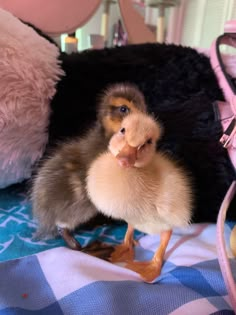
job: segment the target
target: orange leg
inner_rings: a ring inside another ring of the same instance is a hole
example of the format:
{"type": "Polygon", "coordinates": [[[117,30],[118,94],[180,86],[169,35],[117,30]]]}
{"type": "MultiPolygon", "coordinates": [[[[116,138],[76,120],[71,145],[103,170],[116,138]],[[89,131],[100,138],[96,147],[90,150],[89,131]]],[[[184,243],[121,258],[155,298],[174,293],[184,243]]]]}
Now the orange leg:
{"type": "Polygon", "coordinates": [[[134,239],[133,238],[134,228],[130,225],[128,225],[124,240],[123,244],[116,246],[114,251],[111,256],[110,261],[113,262],[123,262],[129,260],[133,260],[134,258],[134,251],[133,247],[135,243],[134,239]]]}
{"type": "Polygon", "coordinates": [[[139,262],[132,261],[127,263],[126,267],[140,274],[143,279],[148,282],[151,282],[161,274],[161,270],[163,263],[165,252],[169,242],[172,232],[170,229],[169,231],[165,231],[161,232],[160,245],[153,257],[151,261],[139,262]]]}

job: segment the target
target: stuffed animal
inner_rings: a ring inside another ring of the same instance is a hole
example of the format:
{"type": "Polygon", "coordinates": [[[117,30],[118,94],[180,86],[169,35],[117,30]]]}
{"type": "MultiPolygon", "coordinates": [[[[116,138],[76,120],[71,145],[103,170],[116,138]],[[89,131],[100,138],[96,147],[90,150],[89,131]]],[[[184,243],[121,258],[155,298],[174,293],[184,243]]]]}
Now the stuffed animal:
{"type": "Polygon", "coordinates": [[[33,165],[43,156],[48,139],[48,133],[47,129],[49,121],[50,107],[50,102],[56,92],[55,86],[64,73],[59,63],[59,52],[58,48],[43,37],[38,35],[34,29],[24,24],[10,13],[0,9],[0,71],[1,75],[0,88],[0,188],[16,183],[31,177],[32,169],[33,165]]]}

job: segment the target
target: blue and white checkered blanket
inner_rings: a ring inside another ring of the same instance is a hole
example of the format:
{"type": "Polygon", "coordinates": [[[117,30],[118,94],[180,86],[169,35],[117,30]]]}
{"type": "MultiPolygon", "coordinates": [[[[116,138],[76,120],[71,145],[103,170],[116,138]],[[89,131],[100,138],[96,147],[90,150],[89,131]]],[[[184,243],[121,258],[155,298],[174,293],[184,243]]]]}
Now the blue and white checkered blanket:
{"type": "MultiPolygon", "coordinates": [[[[85,254],[67,249],[62,240],[52,240],[45,242],[37,242],[32,239],[35,228],[35,224],[30,217],[30,205],[20,186],[0,192],[0,315],[11,314],[23,315],[28,314],[52,315],[67,314],[73,315],[92,314],[101,315],[142,314],[177,314],[175,315],[233,314],[218,263],[215,243],[216,239],[216,226],[212,224],[195,224],[184,230],[175,230],[172,237],[167,250],[161,276],[156,279],[153,284],[144,283],[136,273],[127,269],[121,264],[113,264],[85,254]]],[[[117,227],[103,227],[90,231],[82,231],[76,237],[85,244],[91,240],[98,238],[110,243],[116,243],[121,242],[125,232],[125,226],[117,227]]],[[[136,251],[136,258],[140,260],[146,260],[151,258],[159,243],[159,236],[136,234],[140,243],[136,251]]],[[[225,230],[225,237],[228,242],[232,225],[226,223],[225,230]]],[[[236,279],[236,260],[232,258],[231,262],[233,272],[236,279]]],[[[228,255],[232,256],[228,245],[228,255]]]]}

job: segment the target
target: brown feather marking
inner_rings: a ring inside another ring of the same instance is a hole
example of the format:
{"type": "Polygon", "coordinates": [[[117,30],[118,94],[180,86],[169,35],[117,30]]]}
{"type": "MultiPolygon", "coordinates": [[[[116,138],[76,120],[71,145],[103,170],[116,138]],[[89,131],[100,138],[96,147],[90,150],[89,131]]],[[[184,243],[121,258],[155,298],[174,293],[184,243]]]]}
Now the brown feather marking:
{"type": "MultiPolygon", "coordinates": [[[[117,132],[120,128],[121,120],[122,122],[123,118],[120,114],[110,113],[110,114],[103,117],[102,119],[102,123],[106,131],[106,135],[111,135],[117,132]]],[[[140,109],[137,108],[132,101],[130,101],[122,97],[112,97],[109,99],[109,103],[114,107],[120,108],[122,105],[126,105],[132,113],[136,112],[140,112],[140,109]]]]}

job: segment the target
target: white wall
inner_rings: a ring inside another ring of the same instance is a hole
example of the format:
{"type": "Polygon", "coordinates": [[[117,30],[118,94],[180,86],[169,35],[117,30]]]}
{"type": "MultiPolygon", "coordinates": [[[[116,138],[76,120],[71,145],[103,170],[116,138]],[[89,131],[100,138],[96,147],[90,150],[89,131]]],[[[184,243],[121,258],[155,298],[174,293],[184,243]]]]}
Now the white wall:
{"type": "Polygon", "coordinates": [[[183,26],[181,44],[189,46],[199,47],[204,48],[209,48],[213,40],[218,36],[224,32],[224,24],[226,20],[236,19],[236,0],[188,0],[185,15],[183,26]]]}

